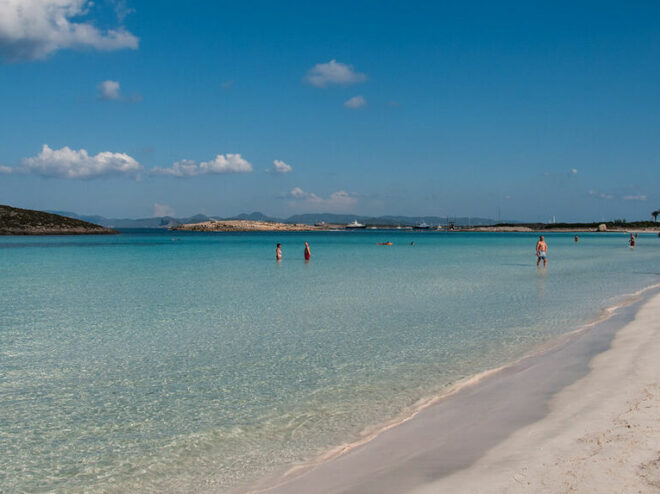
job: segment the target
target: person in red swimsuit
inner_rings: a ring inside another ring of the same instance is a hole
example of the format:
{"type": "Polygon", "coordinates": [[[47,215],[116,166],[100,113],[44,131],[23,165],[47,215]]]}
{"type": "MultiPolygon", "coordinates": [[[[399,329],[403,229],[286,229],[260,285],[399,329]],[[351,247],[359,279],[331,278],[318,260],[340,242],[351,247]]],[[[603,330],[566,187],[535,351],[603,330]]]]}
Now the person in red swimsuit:
{"type": "Polygon", "coordinates": [[[305,242],[304,256],[305,260],[305,261],[309,261],[311,258],[311,251],[308,242],[305,242]]]}

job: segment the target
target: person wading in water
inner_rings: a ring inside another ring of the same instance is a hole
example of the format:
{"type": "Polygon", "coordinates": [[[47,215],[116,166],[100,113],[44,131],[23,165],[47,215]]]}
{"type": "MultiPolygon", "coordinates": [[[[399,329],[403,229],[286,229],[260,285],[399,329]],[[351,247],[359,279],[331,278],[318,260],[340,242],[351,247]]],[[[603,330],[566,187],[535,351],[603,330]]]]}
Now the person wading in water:
{"type": "Polygon", "coordinates": [[[540,236],[540,238],[536,245],[537,267],[540,265],[542,259],[544,268],[547,264],[547,245],[544,239],[544,236],[540,236]]]}

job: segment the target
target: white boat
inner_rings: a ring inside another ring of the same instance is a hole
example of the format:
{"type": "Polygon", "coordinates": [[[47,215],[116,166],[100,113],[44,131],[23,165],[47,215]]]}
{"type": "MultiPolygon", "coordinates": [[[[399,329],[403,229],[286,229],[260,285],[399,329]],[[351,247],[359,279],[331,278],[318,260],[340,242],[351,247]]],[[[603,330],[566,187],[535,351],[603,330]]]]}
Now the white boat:
{"type": "Polygon", "coordinates": [[[431,228],[431,225],[428,224],[424,222],[423,222],[416,224],[413,228],[413,229],[422,230],[427,230],[431,228]]]}
{"type": "Polygon", "coordinates": [[[345,229],[362,229],[366,228],[366,225],[360,223],[356,220],[354,220],[354,221],[346,225],[345,229]]]}

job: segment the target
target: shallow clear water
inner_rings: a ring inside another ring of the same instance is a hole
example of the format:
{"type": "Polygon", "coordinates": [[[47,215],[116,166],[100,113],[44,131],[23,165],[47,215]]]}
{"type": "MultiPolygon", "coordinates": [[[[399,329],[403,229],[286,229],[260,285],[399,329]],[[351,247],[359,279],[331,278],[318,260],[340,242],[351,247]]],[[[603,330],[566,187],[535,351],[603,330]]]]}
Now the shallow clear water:
{"type": "Polygon", "coordinates": [[[558,335],[575,329],[627,294],[660,281],[660,237],[641,234],[635,251],[627,248],[625,234],[583,234],[575,245],[572,234],[548,234],[549,265],[546,270],[535,268],[535,234],[363,232],[259,234],[137,233],[98,237],[0,237],[0,491],[115,492],[218,491],[315,456],[394,417],[460,379],[513,360],[558,335]],[[311,241],[312,263],[303,262],[303,241],[311,241]],[[284,259],[279,265],[274,260],[275,242],[283,243],[284,259]],[[390,247],[375,246],[386,239],[395,243],[390,247]]]}

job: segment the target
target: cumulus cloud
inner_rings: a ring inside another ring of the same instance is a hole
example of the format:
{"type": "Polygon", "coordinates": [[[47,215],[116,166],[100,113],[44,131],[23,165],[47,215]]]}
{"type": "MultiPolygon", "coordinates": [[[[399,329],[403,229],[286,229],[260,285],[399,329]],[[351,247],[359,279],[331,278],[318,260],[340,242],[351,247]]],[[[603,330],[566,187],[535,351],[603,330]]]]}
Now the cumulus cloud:
{"type": "Polygon", "coordinates": [[[14,173],[14,168],[2,165],[0,165],[0,174],[10,174],[14,173]]]}
{"type": "Polygon", "coordinates": [[[120,89],[120,84],[118,81],[106,80],[97,85],[98,93],[98,98],[102,100],[117,101],[121,101],[127,103],[137,103],[142,101],[142,96],[138,94],[133,94],[129,97],[122,96],[120,89]]]}
{"type": "Polygon", "coordinates": [[[37,174],[42,176],[69,179],[90,179],[105,176],[138,175],[142,167],[133,157],[123,153],[101,152],[93,156],[89,155],[85,149],[75,150],[65,147],[55,150],[44,144],[41,152],[37,156],[21,159],[21,169],[14,169],[16,173],[23,172],[37,174]]]}
{"type": "MultiPolygon", "coordinates": [[[[283,161],[279,160],[275,160],[273,161],[274,167],[274,171],[275,173],[284,174],[292,172],[293,170],[292,166],[291,166],[283,161]]],[[[271,170],[266,170],[269,171],[271,170]]]]}
{"type": "Polygon", "coordinates": [[[101,83],[97,86],[99,91],[99,98],[107,100],[117,100],[121,99],[120,92],[120,85],[118,81],[106,80],[101,83]]]}
{"type": "Polygon", "coordinates": [[[86,0],[0,0],[0,57],[7,61],[26,61],[42,59],[59,50],[69,48],[83,48],[87,47],[105,51],[124,49],[138,49],[139,39],[122,27],[101,31],[88,21],[76,20],[88,14],[93,2],[86,0]]]}
{"type": "Polygon", "coordinates": [[[578,169],[574,169],[576,168],[572,169],[571,168],[571,173],[575,175],[578,174],[578,169]]]}
{"type": "Polygon", "coordinates": [[[345,191],[342,190],[331,193],[329,197],[325,198],[319,196],[313,193],[305,191],[299,187],[295,187],[289,193],[290,200],[289,205],[296,207],[303,208],[314,207],[318,211],[347,211],[354,207],[357,203],[358,199],[345,191]]]}
{"type": "Polygon", "coordinates": [[[326,87],[330,85],[350,85],[366,81],[367,77],[366,74],[355,71],[352,65],[348,65],[337,61],[334,59],[327,63],[320,63],[309,69],[304,79],[308,83],[317,87],[326,87]]]}
{"type": "Polygon", "coordinates": [[[214,160],[198,163],[192,160],[184,160],[174,163],[171,167],[167,168],[154,167],[148,172],[154,175],[159,175],[179,177],[190,177],[211,174],[248,173],[253,171],[253,166],[239,154],[233,154],[229,153],[225,155],[218,154],[214,160]]]}
{"type": "Polygon", "coordinates": [[[169,206],[157,203],[154,203],[153,217],[157,217],[170,216],[170,217],[174,216],[175,213],[173,209],[169,206]]]}
{"type": "Polygon", "coordinates": [[[363,96],[359,95],[354,97],[353,97],[348,100],[344,102],[343,106],[350,109],[358,109],[363,107],[367,104],[366,100],[363,96]]]}

